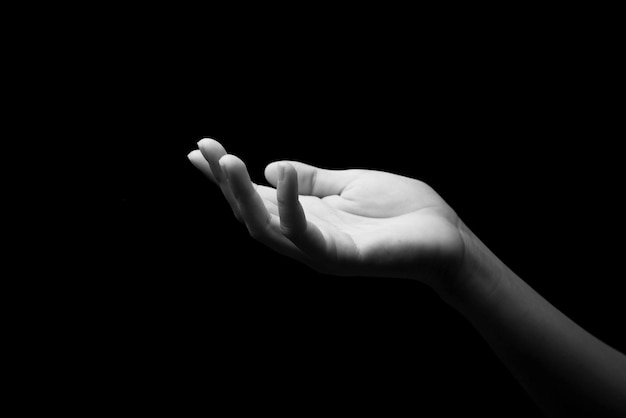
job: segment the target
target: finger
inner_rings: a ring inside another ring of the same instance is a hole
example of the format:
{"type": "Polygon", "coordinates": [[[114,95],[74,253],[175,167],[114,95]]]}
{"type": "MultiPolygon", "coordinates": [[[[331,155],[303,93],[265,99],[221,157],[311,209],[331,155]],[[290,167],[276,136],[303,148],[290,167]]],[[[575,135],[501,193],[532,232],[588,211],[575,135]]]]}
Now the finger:
{"type": "Polygon", "coordinates": [[[259,241],[281,254],[297,260],[308,265],[312,264],[309,259],[295,244],[285,237],[281,231],[280,222],[278,215],[272,215],[270,221],[269,228],[269,232],[259,240],[259,241]]]}
{"type": "Polygon", "coordinates": [[[274,162],[268,165],[265,170],[265,176],[269,183],[276,187],[278,183],[278,166],[283,163],[291,165],[297,173],[299,194],[307,195],[311,195],[319,197],[324,197],[332,195],[339,195],[345,188],[356,176],[355,170],[330,170],[319,168],[303,163],[292,161],[286,161],[282,162],[274,162]]]}
{"type": "MultiPolygon", "coordinates": [[[[243,222],[238,205],[233,195],[227,180],[222,173],[222,170],[219,164],[219,159],[225,155],[226,155],[226,151],[220,143],[210,138],[204,138],[198,142],[199,151],[207,164],[203,164],[204,172],[206,176],[210,172],[213,180],[218,184],[224,196],[231,208],[235,217],[241,222],[243,222]]],[[[197,158],[197,154],[192,153],[195,160],[197,158]]]]}
{"type": "Polygon", "coordinates": [[[187,156],[191,163],[210,180],[216,184],[219,184],[212,172],[209,164],[202,154],[200,150],[194,150],[187,156]]]}
{"type": "Polygon", "coordinates": [[[204,138],[197,143],[199,149],[202,154],[206,160],[209,164],[212,173],[217,181],[217,182],[221,182],[223,178],[220,167],[219,162],[220,158],[227,154],[226,150],[220,143],[213,139],[209,138],[204,138]]]}
{"type": "Polygon", "coordinates": [[[318,260],[305,253],[286,237],[282,234],[279,216],[271,216],[269,232],[264,238],[260,240],[263,243],[279,253],[292,258],[302,263],[307,265],[311,268],[318,271],[323,271],[325,270],[318,260]]]}
{"type": "Polygon", "coordinates": [[[298,173],[294,167],[289,163],[280,163],[277,167],[278,180],[277,195],[278,206],[280,218],[280,227],[283,234],[301,250],[306,254],[314,258],[321,258],[326,252],[326,242],[321,232],[317,226],[307,220],[303,209],[298,198],[298,173]]]}
{"type": "Polygon", "coordinates": [[[259,239],[267,233],[271,217],[262,199],[256,190],[255,186],[251,181],[246,167],[242,160],[233,155],[227,154],[219,160],[222,174],[226,177],[232,194],[238,205],[239,213],[249,232],[254,238],[259,239]]]}

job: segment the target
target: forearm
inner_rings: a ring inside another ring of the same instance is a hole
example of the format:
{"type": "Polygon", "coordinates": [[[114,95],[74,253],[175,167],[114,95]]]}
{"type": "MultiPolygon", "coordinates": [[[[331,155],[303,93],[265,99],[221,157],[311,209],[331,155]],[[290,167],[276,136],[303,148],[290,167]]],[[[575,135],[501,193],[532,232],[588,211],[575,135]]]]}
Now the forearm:
{"type": "Polygon", "coordinates": [[[471,322],[487,341],[507,367],[545,412],[551,416],[571,416],[578,415],[601,416],[626,416],[626,356],[600,341],[580,327],[544,299],[507,267],[477,238],[466,228],[462,227],[466,249],[464,262],[455,286],[442,294],[443,298],[471,322]]]}

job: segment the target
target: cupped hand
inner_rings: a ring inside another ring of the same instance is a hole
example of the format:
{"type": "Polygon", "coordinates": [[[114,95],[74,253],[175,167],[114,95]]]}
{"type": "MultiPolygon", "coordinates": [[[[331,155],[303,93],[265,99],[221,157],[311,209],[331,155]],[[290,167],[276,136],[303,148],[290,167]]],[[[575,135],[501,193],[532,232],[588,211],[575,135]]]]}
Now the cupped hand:
{"type": "Polygon", "coordinates": [[[418,279],[436,287],[453,275],[463,261],[464,245],[459,229],[460,220],[455,213],[433,189],[421,181],[385,172],[359,169],[330,170],[292,161],[273,162],[266,167],[265,176],[271,187],[253,183],[242,160],[227,153],[222,145],[211,139],[204,139],[198,143],[199,149],[189,154],[190,161],[220,188],[238,220],[244,223],[252,237],[279,252],[296,259],[323,273],[342,275],[382,276],[418,279]]]}

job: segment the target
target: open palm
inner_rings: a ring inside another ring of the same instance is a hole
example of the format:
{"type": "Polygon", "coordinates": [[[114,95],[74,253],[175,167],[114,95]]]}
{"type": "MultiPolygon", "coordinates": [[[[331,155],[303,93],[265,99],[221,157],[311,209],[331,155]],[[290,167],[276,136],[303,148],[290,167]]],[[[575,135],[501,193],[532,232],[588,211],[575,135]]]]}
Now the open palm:
{"type": "Polygon", "coordinates": [[[228,154],[220,144],[213,140],[205,139],[199,143],[200,150],[190,154],[189,159],[213,181],[219,185],[238,219],[246,224],[251,235],[256,239],[284,254],[299,260],[320,271],[330,274],[408,277],[430,282],[441,273],[458,265],[463,254],[463,245],[458,229],[459,220],[455,213],[435,191],[423,182],[386,172],[356,169],[346,170],[325,170],[301,163],[288,161],[271,163],[265,170],[265,176],[272,187],[252,184],[244,163],[238,158],[228,154]]]}

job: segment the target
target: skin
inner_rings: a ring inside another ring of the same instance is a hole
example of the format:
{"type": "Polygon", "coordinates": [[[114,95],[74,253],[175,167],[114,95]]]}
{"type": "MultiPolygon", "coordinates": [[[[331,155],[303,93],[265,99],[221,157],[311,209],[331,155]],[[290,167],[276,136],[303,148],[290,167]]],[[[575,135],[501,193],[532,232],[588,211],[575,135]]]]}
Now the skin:
{"type": "Polygon", "coordinates": [[[465,225],[450,206],[428,185],[420,181],[389,173],[370,170],[328,170],[293,161],[273,162],[264,171],[270,187],[253,183],[242,160],[230,154],[216,140],[205,138],[198,143],[198,149],[188,155],[192,164],[219,187],[237,219],[246,225],[252,237],[282,254],[296,259],[325,274],[408,278],[421,281],[434,289],[442,299],[468,319],[487,341],[502,361],[548,416],[626,417],[626,356],[595,338],[568,318],[538,294],[496,257],[465,225]]]}

